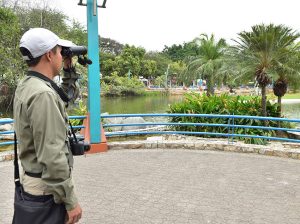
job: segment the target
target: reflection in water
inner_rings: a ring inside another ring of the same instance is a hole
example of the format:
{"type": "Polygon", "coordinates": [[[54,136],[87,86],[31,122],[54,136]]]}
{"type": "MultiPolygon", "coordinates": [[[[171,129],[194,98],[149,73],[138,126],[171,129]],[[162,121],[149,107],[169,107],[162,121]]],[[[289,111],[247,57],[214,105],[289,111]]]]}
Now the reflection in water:
{"type": "Polygon", "coordinates": [[[164,113],[168,110],[169,106],[168,105],[176,102],[180,102],[183,98],[182,96],[165,96],[153,96],[131,97],[124,97],[108,98],[104,98],[106,97],[101,98],[101,113],[107,112],[110,114],[115,114],[122,113],[120,114],[137,113],[164,113]]]}
{"type": "Polygon", "coordinates": [[[283,104],[283,109],[282,107],[283,113],[283,115],[288,118],[291,118],[300,119],[300,103],[285,103],[287,104],[283,104]]]}

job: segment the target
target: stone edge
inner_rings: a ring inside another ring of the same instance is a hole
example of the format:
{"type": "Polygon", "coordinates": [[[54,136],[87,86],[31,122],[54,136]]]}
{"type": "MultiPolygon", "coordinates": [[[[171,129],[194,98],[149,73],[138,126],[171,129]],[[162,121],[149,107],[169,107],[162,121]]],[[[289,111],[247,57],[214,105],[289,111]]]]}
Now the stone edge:
{"type": "Polygon", "coordinates": [[[189,141],[175,141],[138,141],[116,142],[112,142],[108,143],[108,150],[136,149],[175,149],[173,150],[180,149],[191,150],[214,151],[234,152],[243,153],[253,153],[268,156],[274,156],[278,157],[296,159],[300,160],[300,148],[297,147],[293,148],[286,148],[282,146],[278,147],[270,146],[266,146],[245,144],[235,143],[213,142],[197,141],[193,142],[189,141]]]}
{"type": "MultiPolygon", "coordinates": [[[[180,149],[190,150],[215,151],[233,152],[244,153],[252,153],[269,156],[274,156],[278,157],[296,159],[300,160],[300,148],[296,145],[293,147],[285,148],[283,145],[277,146],[272,145],[268,146],[255,145],[236,143],[228,143],[217,141],[198,141],[184,140],[186,141],[178,140],[150,141],[147,141],[137,141],[115,142],[108,142],[108,150],[136,149],[175,149],[173,150],[180,149]]],[[[14,154],[13,150],[0,153],[0,162],[14,160],[14,154]]]]}

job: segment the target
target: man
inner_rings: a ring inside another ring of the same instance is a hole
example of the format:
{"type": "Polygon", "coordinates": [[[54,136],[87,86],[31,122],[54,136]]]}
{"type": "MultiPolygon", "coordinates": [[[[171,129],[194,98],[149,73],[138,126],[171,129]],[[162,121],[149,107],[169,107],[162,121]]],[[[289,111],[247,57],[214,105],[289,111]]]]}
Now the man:
{"type": "MultiPolygon", "coordinates": [[[[72,179],[72,171],[73,161],[72,154],[69,147],[68,134],[68,117],[66,111],[65,104],[58,90],[54,88],[52,81],[54,77],[58,75],[62,67],[63,59],[61,53],[62,47],[69,47],[72,42],[60,39],[56,34],[46,29],[40,28],[33,28],[26,32],[22,37],[20,43],[20,50],[29,68],[27,76],[19,83],[15,93],[14,106],[15,130],[19,143],[19,157],[24,173],[21,177],[21,181],[25,192],[34,195],[53,195],[54,201],[58,204],[63,203],[66,207],[68,224],[77,223],[81,217],[82,211],[74,191],[74,187],[72,179]]],[[[64,61],[64,68],[68,70],[71,66],[71,59],[69,58],[64,61]]]]}

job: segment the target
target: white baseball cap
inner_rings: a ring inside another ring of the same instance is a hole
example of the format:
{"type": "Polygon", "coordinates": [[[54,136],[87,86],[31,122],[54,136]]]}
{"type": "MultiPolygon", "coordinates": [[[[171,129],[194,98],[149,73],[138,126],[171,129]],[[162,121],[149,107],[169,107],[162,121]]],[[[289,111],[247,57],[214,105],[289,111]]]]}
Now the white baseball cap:
{"type": "MultiPolygon", "coordinates": [[[[61,39],[55,34],[49,30],[44,28],[33,28],[25,32],[20,41],[20,47],[23,47],[27,49],[31,54],[33,58],[36,58],[48,52],[57,45],[59,45],[65,47],[70,47],[75,45],[70,41],[61,39]]],[[[26,60],[30,60],[29,56],[23,55],[23,59],[26,60]]]]}

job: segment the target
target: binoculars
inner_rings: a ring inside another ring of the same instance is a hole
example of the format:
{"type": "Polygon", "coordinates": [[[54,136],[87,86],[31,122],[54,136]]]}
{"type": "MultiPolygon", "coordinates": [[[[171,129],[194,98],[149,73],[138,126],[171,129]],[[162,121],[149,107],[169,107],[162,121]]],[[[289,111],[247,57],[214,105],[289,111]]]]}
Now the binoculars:
{"type": "Polygon", "coordinates": [[[86,55],[88,51],[86,47],[84,46],[72,46],[70,47],[62,47],[61,54],[64,57],[69,57],[78,56],[78,63],[85,66],[85,65],[89,64],[88,65],[92,64],[92,61],[85,56],[83,55],[86,55]]]}
{"type": "Polygon", "coordinates": [[[87,54],[87,48],[84,46],[73,46],[71,47],[62,47],[61,55],[64,57],[70,57],[83,55],[87,54]]]}

